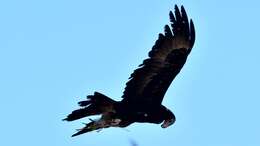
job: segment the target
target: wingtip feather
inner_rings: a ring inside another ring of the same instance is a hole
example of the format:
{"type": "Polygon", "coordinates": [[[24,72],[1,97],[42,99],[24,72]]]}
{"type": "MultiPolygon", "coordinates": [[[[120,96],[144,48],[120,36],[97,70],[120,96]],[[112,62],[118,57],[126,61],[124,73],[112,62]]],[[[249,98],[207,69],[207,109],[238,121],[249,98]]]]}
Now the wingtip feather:
{"type": "Polygon", "coordinates": [[[176,21],[178,21],[182,18],[181,17],[180,11],[177,5],[175,5],[175,15],[176,21]]]}
{"type": "Polygon", "coordinates": [[[166,24],[164,28],[165,34],[165,36],[169,38],[173,37],[173,35],[169,26],[167,25],[166,24]]]}
{"type": "Polygon", "coordinates": [[[170,21],[171,23],[175,23],[176,20],[174,15],[172,11],[169,12],[170,21]]]}

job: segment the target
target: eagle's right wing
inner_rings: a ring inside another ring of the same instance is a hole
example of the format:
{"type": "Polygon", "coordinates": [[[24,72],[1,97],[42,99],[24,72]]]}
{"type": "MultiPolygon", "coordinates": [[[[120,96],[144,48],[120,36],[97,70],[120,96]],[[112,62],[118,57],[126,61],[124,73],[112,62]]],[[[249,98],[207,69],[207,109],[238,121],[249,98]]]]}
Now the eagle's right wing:
{"type": "Polygon", "coordinates": [[[186,61],[187,57],[191,50],[194,44],[195,38],[195,31],[194,26],[192,20],[189,21],[187,15],[183,6],[181,6],[181,12],[175,4],[175,13],[170,12],[171,29],[167,24],[165,27],[165,34],[159,34],[159,37],[152,49],[149,53],[149,58],[143,61],[143,64],[139,65],[139,68],[134,71],[131,75],[129,79],[130,79],[126,84],[125,90],[122,97],[125,98],[121,101],[126,102],[136,102],[150,104],[161,104],[161,103],[166,92],[172,81],[180,71],[186,61]]]}

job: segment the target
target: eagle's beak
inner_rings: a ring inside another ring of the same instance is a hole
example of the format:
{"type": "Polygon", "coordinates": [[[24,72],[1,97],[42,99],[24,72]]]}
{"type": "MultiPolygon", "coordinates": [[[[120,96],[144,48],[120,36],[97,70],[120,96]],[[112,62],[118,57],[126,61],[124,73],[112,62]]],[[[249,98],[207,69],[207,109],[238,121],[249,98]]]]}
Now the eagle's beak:
{"type": "Polygon", "coordinates": [[[166,128],[172,125],[175,121],[175,119],[167,119],[169,120],[164,120],[163,124],[161,126],[162,128],[166,128]]]}

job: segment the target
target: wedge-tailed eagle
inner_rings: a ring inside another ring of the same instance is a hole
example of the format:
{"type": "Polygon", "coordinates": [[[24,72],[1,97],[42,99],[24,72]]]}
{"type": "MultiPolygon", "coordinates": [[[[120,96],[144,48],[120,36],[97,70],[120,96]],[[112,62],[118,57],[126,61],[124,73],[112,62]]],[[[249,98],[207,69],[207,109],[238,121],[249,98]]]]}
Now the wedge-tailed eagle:
{"type": "Polygon", "coordinates": [[[158,39],[152,49],[149,53],[147,58],[143,62],[131,75],[123,93],[121,101],[116,101],[98,92],[94,92],[94,94],[87,96],[87,100],[81,101],[78,103],[81,108],[74,111],[65,118],[66,121],[72,121],[94,115],[101,115],[101,118],[97,120],[92,120],[74,134],[71,136],[76,136],[91,131],[111,127],[125,127],[135,122],[161,124],[161,128],[166,128],[175,122],[175,115],[167,108],[161,104],[165,94],[172,81],[180,71],[185,63],[189,54],[191,51],[195,41],[195,31],[193,21],[189,20],[183,6],[182,5],[180,11],[176,4],[174,14],[171,10],[169,14],[171,24],[164,27],[164,34],[160,33],[158,39]]]}

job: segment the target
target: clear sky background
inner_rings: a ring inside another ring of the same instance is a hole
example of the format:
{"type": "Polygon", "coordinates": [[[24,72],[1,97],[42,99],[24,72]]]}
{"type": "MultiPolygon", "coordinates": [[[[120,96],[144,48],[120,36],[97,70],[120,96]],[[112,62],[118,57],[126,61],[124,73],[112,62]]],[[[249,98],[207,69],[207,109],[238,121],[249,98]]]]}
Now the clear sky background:
{"type": "Polygon", "coordinates": [[[0,146],[125,146],[129,146],[132,140],[140,146],[157,146],[161,145],[182,146],[260,146],[260,92],[259,88],[260,78],[260,49],[259,45],[260,39],[260,2],[256,0],[195,0],[127,0],[92,1],[80,0],[10,0],[6,1],[2,0],[0,4],[0,109],[1,122],[0,127],[0,146]],[[186,64],[169,89],[163,103],[175,113],[177,120],[174,125],[166,129],[162,129],[160,125],[144,124],[133,124],[125,129],[115,128],[106,129],[100,132],[94,132],[73,138],[70,137],[82,124],[86,119],[70,123],[61,121],[68,113],[77,108],[77,101],[84,99],[86,95],[99,91],[119,101],[129,75],[146,57],[165,24],[169,23],[168,12],[174,8],[174,4],[184,5],[189,17],[194,20],[197,36],[194,48],[189,57],[186,64]]]}

